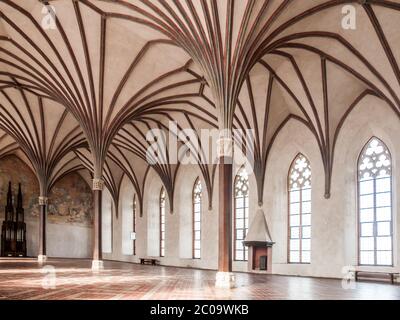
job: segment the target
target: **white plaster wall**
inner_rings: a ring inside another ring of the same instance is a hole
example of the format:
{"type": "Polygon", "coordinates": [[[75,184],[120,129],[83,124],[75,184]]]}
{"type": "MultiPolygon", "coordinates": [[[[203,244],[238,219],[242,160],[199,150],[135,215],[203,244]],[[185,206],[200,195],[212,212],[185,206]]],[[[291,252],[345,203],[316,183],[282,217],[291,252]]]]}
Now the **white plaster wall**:
{"type": "Polygon", "coordinates": [[[121,229],[122,229],[121,236],[121,247],[123,255],[133,255],[134,247],[134,242],[131,238],[131,232],[133,232],[133,212],[134,190],[132,185],[129,181],[125,175],[121,185],[121,195],[119,201],[120,212],[119,215],[122,218],[118,220],[120,220],[122,224],[121,229]]]}
{"type": "MultiPolygon", "coordinates": [[[[92,254],[92,238],[93,228],[62,224],[57,224],[47,223],[47,236],[46,240],[47,246],[47,257],[68,258],[90,258],[92,254]]],[[[39,222],[30,220],[26,222],[27,228],[27,255],[33,257],[38,256],[39,222]]]]}
{"type": "Polygon", "coordinates": [[[102,195],[102,253],[112,253],[113,249],[113,221],[115,220],[114,215],[114,206],[112,198],[110,193],[107,188],[104,188],[102,195]]]}

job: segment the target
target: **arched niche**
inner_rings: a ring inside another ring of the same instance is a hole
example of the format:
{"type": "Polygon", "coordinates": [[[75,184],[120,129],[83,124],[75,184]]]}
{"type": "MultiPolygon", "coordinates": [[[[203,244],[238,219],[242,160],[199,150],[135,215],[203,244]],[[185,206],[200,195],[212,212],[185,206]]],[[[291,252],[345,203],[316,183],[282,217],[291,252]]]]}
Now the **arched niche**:
{"type": "MultiPolygon", "coordinates": [[[[144,215],[147,221],[147,256],[160,257],[160,193],[162,188],[165,188],[159,176],[154,170],[150,169],[147,175],[145,185],[144,192],[143,207],[144,215]]],[[[169,213],[169,201],[167,196],[166,199],[166,208],[165,206],[166,214],[166,255],[168,255],[168,240],[170,231],[168,222],[170,214],[169,213]]]]}
{"type": "Polygon", "coordinates": [[[105,186],[102,195],[102,253],[113,253],[113,229],[114,207],[114,203],[111,194],[105,186]]]}
{"type": "MultiPolygon", "coordinates": [[[[192,259],[193,257],[193,188],[196,181],[199,178],[203,188],[202,196],[203,194],[201,209],[202,207],[202,221],[204,222],[205,214],[207,213],[208,203],[208,196],[206,190],[205,183],[198,166],[192,165],[184,165],[181,166],[177,176],[176,183],[175,202],[177,206],[176,211],[179,216],[179,257],[182,259],[192,259]]],[[[204,234],[205,223],[202,223],[202,234],[204,234]]]]}
{"type": "MultiPolygon", "coordinates": [[[[123,255],[134,255],[134,242],[131,238],[131,234],[134,228],[134,205],[135,191],[133,186],[129,178],[125,175],[121,183],[120,192],[119,206],[122,220],[121,223],[121,251],[123,255]]],[[[136,214],[138,213],[136,210],[136,214]]]]}
{"type": "Polygon", "coordinates": [[[399,200],[397,194],[400,187],[399,182],[400,173],[399,169],[400,163],[400,141],[398,138],[400,134],[400,124],[399,119],[388,105],[380,99],[373,96],[366,96],[347,117],[337,138],[333,165],[332,188],[332,195],[336,196],[335,200],[337,199],[338,214],[342,213],[341,218],[344,222],[343,238],[344,242],[341,248],[344,265],[356,265],[358,262],[358,238],[357,225],[358,217],[357,194],[357,165],[360,154],[370,139],[375,137],[383,141],[390,151],[392,159],[392,192],[393,196],[392,203],[393,227],[393,259],[394,265],[400,264],[400,255],[398,255],[400,222],[398,207],[399,200]]]}
{"type": "MultiPolygon", "coordinates": [[[[320,153],[315,137],[311,132],[308,127],[299,121],[291,118],[281,130],[277,136],[270,153],[266,169],[266,177],[264,187],[264,205],[263,205],[272,239],[275,243],[273,253],[273,272],[280,273],[310,275],[312,272],[310,265],[288,265],[288,174],[293,161],[299,153],[303,154],[309,160],[313,170],[312,191],[312,212],[316,213],[313,220],[313,225],[320,220],[322,220],[322,217],[316,208],[322,207],[324,184],[324,170],[320,153]]],[[[314,227],[312,231],[311,248],[315,249],[314,243],[321,236],[319,232],[325,232],[321,227],[319,231],[314,227]]],[[[312,263],[317,255],[312,254],[312,263]]]]}

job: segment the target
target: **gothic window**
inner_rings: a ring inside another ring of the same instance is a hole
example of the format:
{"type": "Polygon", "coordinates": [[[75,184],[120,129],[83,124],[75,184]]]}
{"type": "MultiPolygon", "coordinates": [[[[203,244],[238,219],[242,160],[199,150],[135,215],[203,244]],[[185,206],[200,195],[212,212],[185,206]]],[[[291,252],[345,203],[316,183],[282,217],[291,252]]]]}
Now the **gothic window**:
{"type": "Polygon", "coordinates": [[[193,206],[193,226],[192,230],[193,234],[193,259],[201,259],[201,223],[202,201],[202,185],[200,179],[198,178],[195,183],[193,189],[193,194],[192,198],[193,206]]]}
{"type": "Polygon", "coordinates": [[[243,167],[238,173],[235,179],[234,188],[234,259],[237,261],[246,261],[248,258],[248,252],[247,248],[243,243],[246,237],[248,229],[249,215],[249,183],[248,176],[246,171],[243,167]]]}
{"type": "Polygon", "coordinates": [[[288,180],[289,218],[289,241],[288,246],[289,258],[288,256],[289,263],[302,263],[306,264],[311,262],[311,169],[310,164],[307,158],[300,153],[294,160],[290,168],[288,180]]]}
{"type": "MultiPolygon", "coordinates": [[[[135,193],[133,200],[133,212],[132,210],[133,216],[133,232],[136,233],[136,225],[137,219],[136,221],[137,215],[137,208],[136,195],[135,193]]],[[[133,254],[136,255],[136,240],[137,239],[133,240],[133,254]]]]}
{"type": "Polygon", "coordinates": [[[160,212],[160,257],[164,257],[165,255],[165,212],[166,196],[164,188],[162,188],[160,194],[159,208],[160,212]]]}
{"type": "Polygon", "coordinates": [[[359,237],[359,265],[368,265],[391,266],[393,263],[392,240],[393,235],[392,214],[392,164],[390,152],[384,143],[380,140],[374,137],[367,143],[359,157],[358,166],[358,183],[359,237]]]}

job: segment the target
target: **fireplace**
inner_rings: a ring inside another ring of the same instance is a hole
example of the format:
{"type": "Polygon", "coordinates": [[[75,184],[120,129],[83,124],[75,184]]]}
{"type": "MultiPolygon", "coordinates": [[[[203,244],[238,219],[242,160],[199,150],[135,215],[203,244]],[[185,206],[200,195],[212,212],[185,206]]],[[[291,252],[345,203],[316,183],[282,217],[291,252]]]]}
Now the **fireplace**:
{"type": "Polygon", "coordinates": [[[258,271],[262,272],[271,273],[272,269],[272,247],[274,243],[271,238],[265,217],[263,210],[259,209],[256,214],[251,224],[245,240],[244,245],[248,247],[249,252],[248,253],[248,271],[258,271]]]}
{"type": "Polygon", "coordinates": [[[271,272],[272,266],[272,244],[257,242],[245,242],[249,249],[249,259],[248,263],[249,263],[248,269],[252,271],[260,271],[271,272]]]}

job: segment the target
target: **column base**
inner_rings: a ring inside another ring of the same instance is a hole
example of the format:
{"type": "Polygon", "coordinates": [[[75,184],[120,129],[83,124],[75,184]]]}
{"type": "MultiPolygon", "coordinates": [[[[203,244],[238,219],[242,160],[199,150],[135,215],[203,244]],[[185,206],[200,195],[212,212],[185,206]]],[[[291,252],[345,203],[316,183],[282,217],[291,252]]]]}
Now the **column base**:
{"type": "Polygon", "coordinates": [[[41,263],[48,261],[47,260],[47,256],[45,255],[38,255],[38,262],[41,263]]]}
{"type": "Polygon", "coordinates": [[[215,287],[217,288],[226,289],[230,289],[235,288],[235,276],[233,273],[229,272],[217,272],[216,277],[215,287]]]}
{"type": "Polygon", "coordinates": [[[92,260],[92,271],[99,271],[104,269],[104,265],[102,260],[92,260]]]}

